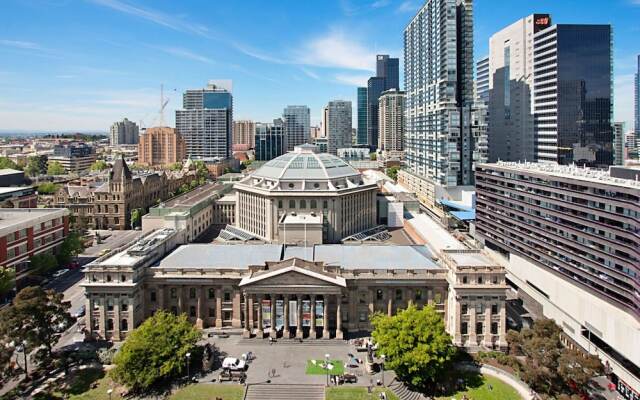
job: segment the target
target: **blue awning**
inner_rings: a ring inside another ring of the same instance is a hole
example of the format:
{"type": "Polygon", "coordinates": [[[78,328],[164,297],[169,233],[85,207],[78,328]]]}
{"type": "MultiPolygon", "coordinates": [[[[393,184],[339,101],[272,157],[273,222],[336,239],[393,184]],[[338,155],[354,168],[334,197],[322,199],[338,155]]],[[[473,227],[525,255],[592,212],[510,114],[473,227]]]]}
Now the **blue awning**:
{"type": "Polygon", "coordinates": [[[441,199],[437,201],[439,202],[438,203],[442,205],[456,210],[462,211],[466,211],[470,212],[475,210],[474,209],[449,200],[441,199]]]}
{"type": "Polygon", "coordinates": [[[475,220],[476,215],[475,211],[451,211],[450,214],[452,215],[457,219],[462,221],[466,221],[475,220]]]}

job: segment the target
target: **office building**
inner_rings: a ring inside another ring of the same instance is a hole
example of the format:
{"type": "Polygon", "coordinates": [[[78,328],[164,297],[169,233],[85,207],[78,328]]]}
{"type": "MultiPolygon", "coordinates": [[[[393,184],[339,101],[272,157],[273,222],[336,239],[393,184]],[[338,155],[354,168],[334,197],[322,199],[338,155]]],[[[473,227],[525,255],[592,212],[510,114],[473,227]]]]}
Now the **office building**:
{"type": "MultiPolygon", "coordinates": [[[[364,139],[364,134],[360,133],[356,141],[357,144],[368,144],[371,149],[375,150],[378,144],[379,128],[379,124],[378,120],[379,114],[379,98],[382,92],[392,89],[400,90],[399,83],[399,59],[395,58],[390,58],[389,55],[377,55],[376,60],[376,76],[369,79],[367,83],[366,94],[364,88],[358,88],[358,129],[361,129],[360,114],[360,107],[366,95],[366,109],[362,114],[362,118],[366,116],[367,134],[366,143],[362,142],[364,139]]],[[[364,120],[361,126],[364,127],[364,120]]]]}
{"type": "Polygon", "coordinates": [[[138,163],[142,165],[151,166],[164,166],[183,161],[186,157],[186,149],[185,142],[181,135],[176,129],[168,127],[154,127],[148,129],[140,136],[140,140],[138,146],[138,163]]]}
{"type": "Polygon", "coordinates": [[[373,149],[377,148],[379,129],[379,109],[378,111],[380,94],[385,91],[385,79],[382,77],[370,77],[367,83],[367,141],[370,147],[373,149]]]}
{"type": "Polygon", "coordinates": [[[113,147],[113,145],[133,144],[138,144],[139,138],[139,129],[138,125],[134,122],[130,121],[125,117],[124,120],[119,122],[115,122],[110,129],[110,143],[113,147]]]}
{"type": "Polygon", "coordinates": [[[273,121],[273,123],[256,123],[255,132],[255,141],[256,145],[255,152],[255,158],[259,161],[268,161],[280,156],[286,152],[286,128],[283,120],[278,118],[273,121]]]}
{"type": "Polygon", "coordinates": [[[233,121],[233,100],[230,87],[216,82],[209,82],[207,88],[201,89],[187,90],[183,95],[183,110],[176,110],[176,127],[185,140],[187,156],[198,158],[210,158],[227,159],[231,157],[233,121]]]}
{"type": "Polygon", "coordinates": [[[405,93],[396,89],[390,89],[382,93],[379,99],[379,133],[378,150],[384,154],[392,157],[396,156],[402,152],[404,147],[404,122],[405,100],[405,93]]]}
{"type": "Polygon", "coordinates": [[[625,141],[624,122],[614,122],[613,125],[613,142],[614,156],[613,165],[625,165],[625,141]]]}
{"type": "Polygon", "coordinates": [[[404,33],[404,56],[406,104],[405,161],[407,169],[400,172],[398,176],[399,182],[415,191],[425,206],[430,209],[437,208],[436,199],[441,197],[438,191],[473,184],[473,161],[474,146],[470,123],[471,107],[474,101],[473,74],[473,23],[472,0],[427,0],[406,27],[404,33]]]}
{"type": "Polygon", "coordinates": [[[367,87],[357,87],[357,125],[356,140],[356,144],[361,145],[365,145],[369,144],[367,128],[368,114],[367,109],[368,111],[367,98],[368,92],[367,87]]]}
{"type": "Polygon", "coordinates": [[[351,101],[334,100],[329,102],[326,108],[326,133],[328,140],[328,153],[336,155],[338,148],[351,147],[352,141],[352,105],[351,101]]]}
{"type": "Polygon", "coordinates": [[[316,139],[322,136],[321,129],[321,127],[317,126],[311,126],[310,129],[310,142],[312,142],[316,139]]]}
{"type": "MultiPolygon", "coordinates": [[[[567,165],[572,163],[597,167],[605,167],[612,164],[614,159],[612,123],[613,102],[612,91],[612,30],[610,25],[573,25],[557,24],[534,33],[534,85],[533,92],[534,110],[535,160],[543,162],[554,162],[567,165]]],[[[490,109],[491,124],[494,116],[490,109]]]]}
{"type": "Polygon", "coordinates": [[[250,120],[241,120],[233,122],[233,145],[245,145],[251,148],[255,148],[255,122],[250,120]]]}
{"type": "Polygon", "coordinates": [[[390,58],[389,55],[377,55],[376,60],[376,76],[385,79],[384,90],[388,90],[393,89],[400,90],[399,79],[399,58],[390,58]]]}
{"type": "Polygon", "coordinates": [[[598,355],[610,364],[616,374],[633,387],[640,387],[640,347],[640,296],[640,221],[640,186],[638,169],[611,166],[609,171],[545,163],[526,163],[500,162],[496,164],[481,164],[476,166],[477,195],[475,236],[506,265],[508,279],[523,300],[527,310],[537,316],[553,318],[570,338],[585,350],[598,355]]]}
{"type": "Polygon", "coordinates": [[[94,147],[83,142],[78,142],[74,143],[70,143],[55,145],[53,155],[48,156],[48,163],[55,162],[59,162],[67,173],[79,173],[88,170],[92,164],[96,161],[97,157],[94,147]]]}
{"type": "Polygon", "coordinates": [[[489,61],[489,93],[488,112],[490,116],[488,123],[489,161],[494,162],[498,160],[509,161],[534,161],[534,133],[532,100],[534,72],[534,50],[533,35],[541,30],[551,26],[551,17],[547,14],[532,14],[515,22],[491,36],[489,44],[490,48],[489,61]]]}
{"type": "Polygon", "coordinates": [[[36,191],[37,187],[31,187],[25,186],[23,187],[0,187],[0,208],[37,208],[38,204],[38,194],[36,191]]]}
{"type": "Polygon", "coordinates": [[[302,105],[290,105],[285,108],[283,112],[283,118],[285,126],[286,140],[286,151],[293,151],[294,147],[309,142],[310,138],[310,112],[309,107],[302,105]]]}
{"type": "Polygon", "coordinates": [[[480,102],[485,104],[489,104],[489,84],[490,78],[489,57],[487,56],[478,61],[476,64],[475,99],[480,102]]]}

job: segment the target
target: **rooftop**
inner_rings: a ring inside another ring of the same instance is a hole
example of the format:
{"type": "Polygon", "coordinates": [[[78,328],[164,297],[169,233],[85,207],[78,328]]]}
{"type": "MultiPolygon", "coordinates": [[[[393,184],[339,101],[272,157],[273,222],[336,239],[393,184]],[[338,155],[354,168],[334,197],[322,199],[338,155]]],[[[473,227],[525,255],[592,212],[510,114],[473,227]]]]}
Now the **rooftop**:
{"type": "Polygon", "coordinates": [[[442,250],[463,250],[468,249],[464,245],[443,227],[427,215],[423,214],[411,213],[412,217],[413,218],[406,220],[434,252],[439,252],[442,250]]]}
{"type": "Polygon", "coordinates": [[[284,215],[280,222],[286,224],[322,224],[322,216],[318,214],[314,213],[289,213],[284,215]]]}
{"type": "Polygon", "coordinates": [[[16,192],[20,192],[26,190],[31,190],[35,191],[35,188],[27,186],[22,186],[24,187],[0,187],[0,195],[12,193],[16,192]]]}
{"type": "Polygon", "coordinates": [[[32,225],[32,224],[49,220],[50,219],[57,218],[70,214],[67,208],[49,208],[45,209],[31,208],[15,208],[11,209],[7,208],[3,208],[0,212],[0,229],[22,229],[32,225]]]}
{"type": "Polygon", "coordinates": [[[23,174],[24,172],[22,171],[9,168],[3,168],[5,169],[0,169],[0,176],[3,175],[19,174],[23,174]]]}
{"type": "Polygon", "coordinates": [[[445,253],[454,261],[457,266],[462,267],[477,267],[492,266],[497,264],[479,251],[446,251],[445,253]]]}
{"type": "Polygon", "coordinates": [[[165,268],[207,268],[246,269],[251,265],[262,265],[266,261],[277,261],[281,260],[282,250],[282,245],[274,244],[267,244],[253,245],[249,244],[233,245],[191,244],[181,246],[161,261],[158,267],[165,268]]]}
{"type": "Polygon", "coordinates": [[[209,182],[195,189],[173,198],[163,203],[161,203],[159,207],[165,208],[184,207],[190,207],[203,201],[218,194],[220,190],[225,186],[215,182],[209,182]]]}

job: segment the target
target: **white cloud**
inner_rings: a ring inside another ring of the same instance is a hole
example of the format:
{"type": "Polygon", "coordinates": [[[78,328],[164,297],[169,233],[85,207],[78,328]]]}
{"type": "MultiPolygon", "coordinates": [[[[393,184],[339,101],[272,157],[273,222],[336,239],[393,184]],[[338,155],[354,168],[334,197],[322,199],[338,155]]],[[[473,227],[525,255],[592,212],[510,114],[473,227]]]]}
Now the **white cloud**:
{"type": "Polygon", "coordinates": [[[405,0],[400,4],[396,10],[397,12],[402,13],[408,13],[417,11],[419,7],[419,3],[413,0],[405,0]]]}
{"type": "Polygon", "coordinates": [[[370,76],[366,75],[340,74],[337,74],[335,77],[336,81],[342,84],[353,86],[359,86],[357,87],[367,86],[367,82],[370,76]]]}
{"type": "Polygon", "coordinates": [[[315,72],[303,67],[301,67],[302,72],[309,77],[313,79],[318,80],[320,79],[320,76],[317,74],[315,72]]]}
{"type": "Polygon", "coordinates": [[[339,29],[334,29],[325,34],[315,37],[303,45],[295,54],[295,61],[300,64],[324,67],[371,71],[375,70],[375,60],[376,54],[358,41],[354,37],[339,29]]]}
{"type": "Polygon", "coordinates": [[[1,46],[12,47],[21,49],[34,50],[42,50],[41,46],[36,43],[27,41],[20,41],[14,40],[0,39],[0,44],[1,46]]]}
{"type": "Polygon", "coordinates": [[[385,7],[390,4],[390,0],[376,0],[378,1],[374,1],[371,5],[372,8],[380,8],[385,7]]]}
{"type": "Polygon", "coordinates": [[[196,53],[190,50],[182,48],[176,47],[155,47],[158,49],[168,54],[183,58],[200,62],[208,64],[215,64],[215,61],[205,56],[196,53]]]}
{"type": "Polygon", "coordinates": [[[282,58],[278,58],[264,53],[256,49],[244,44],[237,42],[233,42],[233,47],[237,50],[244,54],[257,59],[268,62],[278,64],[285,64],[289,62],[282,58]]]}

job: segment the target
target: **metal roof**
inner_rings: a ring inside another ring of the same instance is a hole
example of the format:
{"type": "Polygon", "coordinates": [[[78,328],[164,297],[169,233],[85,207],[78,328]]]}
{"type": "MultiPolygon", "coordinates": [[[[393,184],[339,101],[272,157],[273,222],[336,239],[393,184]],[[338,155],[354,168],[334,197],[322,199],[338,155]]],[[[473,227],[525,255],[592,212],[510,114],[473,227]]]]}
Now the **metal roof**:
{"type": "Polygon", "coordinates": [[[317,154],[303,148],[298,148],[297,151],[287,153],[268,162],[253,173],[252,177],[280,180],[312,180],[316,179],[320,180],[356,176],[360,175],[358,171],[341,159],[333,155],[325,153],[317,154]]]}
{"type": "Polygon", "coordinates": [[[402,246],[382,245],[316,245],[314,253],[314,260],[323,262],[333,265],[338,265],[344,269],[441,269],[433,260],[431,252],[423,245],[402,246]]]}
{"type": "Polygon", "coordinates": [[[245,269],[252,265],[262,265],[267,261],[277,261],[281,260],[282,252],[282,245],[272,244],[248,245],[249,244],[237,245],[190,244],[181,246],[161,261],[158,267],[165,268],[210,268],[233,269],[245,269]]]}

